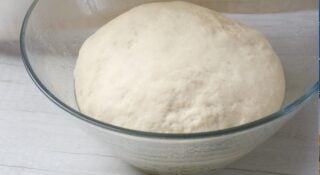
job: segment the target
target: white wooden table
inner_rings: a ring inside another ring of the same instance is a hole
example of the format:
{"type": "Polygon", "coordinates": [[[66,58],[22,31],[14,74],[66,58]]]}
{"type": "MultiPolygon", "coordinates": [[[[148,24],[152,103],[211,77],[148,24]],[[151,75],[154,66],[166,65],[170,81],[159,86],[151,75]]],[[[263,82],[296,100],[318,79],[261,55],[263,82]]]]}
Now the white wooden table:
{"type": "MultiPolygon", "coordinates": [[[[47,99],[36,87],[28,76],[23,65],[18,52],[13,46],[0,47],[0,143],[0,175],[137,175],[142,174],[119,160],[106,146],[101,145],[97,142],[79,128],[75,128],[66,118],[65,112],[60,109],[47,99]]],[[[318,157],[317,137],[318,133],[317,104],[317,98],[313,98],[282,130],[252,153],[231,165],[218,175],[317,175],[318,157]]]]}
{"type": "MultiPolygon", "coordinates": [[[[73,124],[66,120],[65,112],[56,106],[45,97],[36,87],[28,76],[21,61],[17,42],[12,43],[7,43],[1,40],[8,36],[1,33],[0,40],[0,175],[141,175],[142,173],[130,167],[121,161],[104,145],[102,145],[88,135],[79,128],[75,128],[73,124]]],[[[318,132],[318,127],[317,98],[313,98],[301,111],[274,136],[250,154],[234,163],[217,175],[318,175],[318,158],[319,152],[317,144],[318,132]]],[[[5,6],[1,6],[5,10],[9,11],[5,6]]],[[[18,33],[18,26],[15,32],[18,33]]]]}

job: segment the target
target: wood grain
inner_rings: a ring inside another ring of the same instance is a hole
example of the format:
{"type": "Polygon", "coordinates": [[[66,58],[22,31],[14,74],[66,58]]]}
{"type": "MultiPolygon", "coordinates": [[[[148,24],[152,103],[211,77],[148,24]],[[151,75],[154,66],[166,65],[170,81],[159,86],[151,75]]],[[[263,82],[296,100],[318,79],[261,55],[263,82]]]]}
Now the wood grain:
{"type": "MultiPolygon", "coordinates": [[[[79,129],[74,127],[72,123],[65,119],[65,112],[58,108],[45,97],[35,86],[27,75],[25,70],[19,58],[5,55],[0,55],[0,98],[0,174],[7,175],[65,175],[71,175],[75,174],[79,175],[138,174],[142,174],[119,160],[106,146],[101,144],[79,129]]],[[[317,171],[318,148],[317,147],[317,101],[315,97],[308,105],[304,108],[279,132],[275,136],[253,152],[247,156],[229,166],[227,169],[219,173],[220,175],[314,175],[317,171]]]]}

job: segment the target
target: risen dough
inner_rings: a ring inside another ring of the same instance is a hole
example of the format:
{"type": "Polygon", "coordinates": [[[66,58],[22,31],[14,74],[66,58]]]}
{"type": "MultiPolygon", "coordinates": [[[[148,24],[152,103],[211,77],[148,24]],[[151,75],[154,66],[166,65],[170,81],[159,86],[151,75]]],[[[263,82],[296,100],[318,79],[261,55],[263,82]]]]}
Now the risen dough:
{"type": "Polygon", "coordinates": [[[160,3],[152,3],[139,6],[121,15],[102,27],[85,41],[80,51],[74,74],[77,101],[81,112],[96,119],[118,126],[137,130],[170,133],[184,133],[216,130],[236,126],[259,119],[280,109],[284,97],[285,85],[283,70],[280,61],[268,42],[263,35],[248,27],[211,10],[185,2],[164,2],[160,3]]]}

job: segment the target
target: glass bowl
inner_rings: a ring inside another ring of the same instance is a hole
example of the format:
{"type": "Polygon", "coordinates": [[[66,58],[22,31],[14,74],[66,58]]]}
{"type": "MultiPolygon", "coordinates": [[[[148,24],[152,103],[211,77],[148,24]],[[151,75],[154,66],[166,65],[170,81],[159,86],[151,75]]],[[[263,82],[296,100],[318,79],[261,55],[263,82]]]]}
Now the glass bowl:
{"type": "Polygon", "coordinates": [[[52,1],[47,0],[39,1],[35,0],[26,15],[21,32],[20,44],[24,63],[28,72],[35,83],[44,94],[53,102],[66,111],[66,119],[70,119],[88,131],[91,135],[114,149],[115,153],[125,161],[137,168],[153,174],[164,174],[203,175],[210,174],[215,171],[238,159],[251,151],[271,136],[303,106],[306,102],[318,89],[317,75],[318,65],[316,53],[317,47],[317,12],[311,8],[315,7],[316,1],[308,0],[303,3],[299,0],[264,0],[253,1],[249,0],[207,1],[191,1],[203,6],[214,9],[255,28],[265,34],[280,57],[284,68],[286,79],[286,95],[284,104],[281,110],[259,120],[239,126],[210,132],[183,134],[166,134],[145,132],[127,129],[101,122],[80,113],[77,107],[74,94],[73,71],[79,49],[85,39],[101,26],[119,14],[135,6],[153,0],[72,0],[64,1],[60,0],[52,1]]]}

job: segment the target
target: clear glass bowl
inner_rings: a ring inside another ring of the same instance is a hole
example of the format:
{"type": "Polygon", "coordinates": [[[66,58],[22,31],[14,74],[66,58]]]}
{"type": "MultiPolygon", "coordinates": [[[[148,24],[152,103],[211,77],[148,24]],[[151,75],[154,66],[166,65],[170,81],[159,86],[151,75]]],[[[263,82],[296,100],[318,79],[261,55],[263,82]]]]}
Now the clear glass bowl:
{"type": "Polygon", "coordinates": [[[316,7],[316,1],[308,0],[303,3],[299,0],[259,0],[254,2],[250,0],[206,1],[191,1],[202,5],[223,12],[227,15],[257,29],[265,34],[280,57],[285,71],[287,88],[285,102],[281,110],[254,122],[231,128],[209,132],[186,134],[163,134],[137,131],[119,127],[98,121],[80,113],[77,107],[74,95],[73,78],[73,71],[78,51],[84,40],[98,28],[116,16],[132,7],[153,0],[71,0],[65,1],[59,0],[53,1],[47,0],[39,1],[35,0],[30,8],[25,18],[21,32],[21,50],[26,68],[34,82],[49,99],[67,112],[65,116],[86,129],[93,136],[114,148],[115,152],[124,160],[134,166],[154,174],[188,174],[202,175],[209,174],[248,153],[272,135],[302,107],[305,102],[318,90],[317,73],[317,22],[317,12],[311,8],[316,7]]]}

